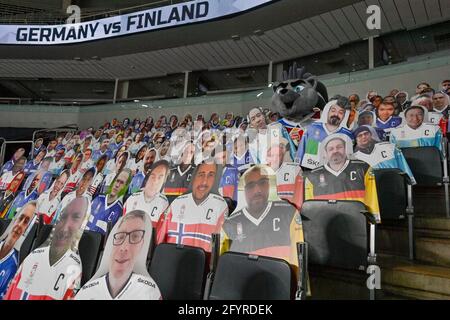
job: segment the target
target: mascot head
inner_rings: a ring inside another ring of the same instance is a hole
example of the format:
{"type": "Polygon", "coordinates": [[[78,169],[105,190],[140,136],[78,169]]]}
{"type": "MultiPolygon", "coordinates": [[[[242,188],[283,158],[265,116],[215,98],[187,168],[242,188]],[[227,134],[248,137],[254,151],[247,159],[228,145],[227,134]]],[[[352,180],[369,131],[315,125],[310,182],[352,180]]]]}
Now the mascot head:
{"type": "Polygon", "coordinates": [[[289,72],[285,71],[283,73],[283,79],[273,84],[274,94],[272,98],[272,106],[277,109],[281,116],[289,120],[298,122],[309,115],[315,114],[314,108],[324,109],[323,108],[328,100],[328,95],[326,87],[321,82],[317,81],[316,77],[306,72],[304,67],[298,69],[296,62],[289,68],[289,72]]]}

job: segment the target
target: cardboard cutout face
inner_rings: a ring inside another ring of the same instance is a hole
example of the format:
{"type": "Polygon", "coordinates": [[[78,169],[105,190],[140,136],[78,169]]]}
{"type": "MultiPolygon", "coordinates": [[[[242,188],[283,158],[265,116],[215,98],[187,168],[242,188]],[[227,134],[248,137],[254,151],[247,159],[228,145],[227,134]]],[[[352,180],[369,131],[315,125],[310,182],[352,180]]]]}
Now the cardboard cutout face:
{"type": "MultiPolygon", "coordinates": [[[[13,248],[18,251],[20,251],[21,245],[31,229],[31,228],[36,220],[36,201],[32,201],[24,205],[16,215],[10,223],[8,227],[5,231],[0,237],[0,242],[4,242],[9,247],[13,248]]],[[[4,259],[5,253],[2,247],[0,251],[0,260],[4,259]]]]}
{"type": "Polygon", "coordinates": [[[220,166],[216,164],[208,164],[204,163],[199,165],[198,165],[194,171],[190,188],[187,193],[192,193],[193,197],[196,202],[200,203],[208,197],[211,193],[215,194],[219,194],[218,190],[218,186],[220,178],[221,172],[222,172],[220,166]]]}
{"type": "Polygon", "coordinates": [[[155,163],[151,168],[144,181],[143,180],[142,188],[147,198],[152,198],[156,195],[160,193],[163,189],[169,173],[169,166],[168,161],[162,160],[155,163]]]}
{"type": "Polygon", "coordinates": [[[267,204],[268,201],[281,201],[278,195],[277,190],[276,174],[268,165],[257,165],[252,167],[254,170],[247,169],[239,179],[238,190],[238,195],[237,206],[234,212],[236,212],[249,205],[251,206],[263,202],[267,204]],[[247,186],[246,179],[248,180],[248,186],[247,186]]]}
{"type": "Polygon", "coordinates": [[[25,177],[25,173],[21,172],[15,176],[9,185],[7,191],[8,191],[12,193],[16,193],[25,177]]]}
{"type": "Polygon", "coordinates": [[[319,151],[320,161],[321,165],[327,165],[332,168],[336,168],[344,165],[344,163],[348,160],[350,156],[353,152],[353,144],[351,140],[347,135],[338,133],[330,135],[321,143],[319,151]]]}
{"type": "Polygon", "coordinates": [[[69,250],[77,252],[79,242],[84,231],[90,212],[89,200],[84,197],[80,197],[73,200],[64,208],[57,221],[48,240],[40,247],[45,247],[50,246],[50,265],[52,265],[56,262],[69,250]]]}

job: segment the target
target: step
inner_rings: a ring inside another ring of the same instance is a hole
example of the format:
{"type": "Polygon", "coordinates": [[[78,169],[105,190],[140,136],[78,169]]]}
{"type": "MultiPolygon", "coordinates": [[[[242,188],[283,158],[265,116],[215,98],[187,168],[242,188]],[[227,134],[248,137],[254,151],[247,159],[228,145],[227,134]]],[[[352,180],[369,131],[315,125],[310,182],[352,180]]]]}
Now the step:
{"type": "MultiPolygon", "coordinates": [[[[368,275],[362,271],[355,271],[319,266],[313,266],[309,272],[311,289],[311,300],[369,300],[369,291],[366,285],[368,275]]],[[[376,290],[376,300],[403,300],[411,298],[396,294],[382,290],[376,290]]]]}
{"type": "Polygon", "coordinates": [[[433,187],[427,188],[413,187],[413,204],[416,216],[430,217],[437,216],[442,217],[446,217],[445,194],[444,187],[433,187]]]}
{"type": "Polygon", "coordinates": [[[415,244],[416,252],[416,260],[429,263],[433,265],[443,266],[450,267],[450,239],[430,238],[418,237],[415,244]]]}
{"type": "Polygon", "coordinates": [[[415,217],[414,226],[414,227],[418,229],[431,230],[443,232],[448,235],[449,239],[450,237],[450,219],[442,217],[432,217],[428,218],[422,217],[415,217]]]}
{"type": "MultiPolygon", "coordinates": [[[[440,266],[450,266],[450,219],[445,219],[417,218],[415,222],[415,244],[416,260],[440,266]]],[[[408,246],[408,230],[405,223],[399,221],[396,225],[391,223],[390,225],[380,225],[377,230],[376,245],[376,252],[402,256],[407,257],[409,252],[408,246]]]]}
{"type": "MultiPolygon", "coordinates": [[[[450,300],[450,268],[430,265],[416,261],[412,262],[405,258],[389,255],[381,254],[376,257],[381,270],[381,290],[376,290],[376,299],[381,300],[404,299],[427,299],[450,300]]],[[[312,300],[337,299],[366,300],[369,298],[369,292],[366,286],[366,282],[368,275],[361,271],[352,271],[321,266],[311,266],[309,271],[312,296],[312,300]]]]}
{"type": "Polygon", "coordinates": [[[382,290],[398,295],[404,296],[415,299],[439,299],[450,300],[450,268],[431,265],[415,261],[411,261],[405,258],[381,254],[377,256],[377,261],[381,268],[382,290]]]}

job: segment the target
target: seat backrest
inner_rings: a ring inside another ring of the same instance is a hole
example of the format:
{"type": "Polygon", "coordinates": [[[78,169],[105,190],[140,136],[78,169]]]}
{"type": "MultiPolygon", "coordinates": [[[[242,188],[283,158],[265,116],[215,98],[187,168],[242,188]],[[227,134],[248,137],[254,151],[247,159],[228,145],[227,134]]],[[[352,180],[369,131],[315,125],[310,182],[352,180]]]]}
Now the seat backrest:
{"type": "Polygon", "coordinates": [[[367,264],[368,249],[367,226],[366,217],[360,212],[366,209],[363,203],[356,201],[338,201],[316,200],[308,200],[303,205],[301,210],[305,240],[308,243],[309,263],[314,264],[355,270],[365,268],[367,264]]]}
{"type": "Polygon", "coordinates": [[[227,252],[220,256],[209,299],[212,300],[290,300],[292,297],[294,276],[290,266],[286,261],[279,259],[260,256],[255,256],[233,252],[227,252]]]}
{"type": "Polygon", "coordinates": [[[400,169],[389,169],[375,169],[374,171],[377,189],[378,200],[380,211],[381,221],[388,219],[397,219],[404,218],[407,205],[407,190],[405,177],[400,169]]]}
{"type": "Polygon", "coordinates": [[[38,226],[37,224],[34,224],[24,240],[21,246],[19,256],[19,263],[20,265],[23,261],[28,255],[31,252],[34,240],[36,238],[38,226]]]}
{"type": "Polygon", "coordinates": [[[36,240],[32,249],[33,250],[41,246],[49,237],[53,228],[53,225],[49,225],[51,224],[47,225],[42,225],[42,226],[38,234],[37,235],[36,240]]]}
{"type": "Polygon", "coordinates": [[[151,262],[149,272],[157,284],[164,300],[198,300],[202,299],[207,271],[207,261],[206,252],[200,248],[188,246],[181,246],[174,244],[161,243],[156,247],[151,262]]]}
{"type": "Polygon", "coordinates": [[[0,235],[1,235],[5,232],[9,225],[11,221],[11,219],[0,219],[0,235]]]}
{"type": "Polygon", "coordinates": [[[418,185],[423,186],[436,186],[438,183],[442,183],[443,177],[443,171],[441,159],[441,153],[437,148],[433,147],[414,147],[412,148],[401,148],[402,152],[416,180],[418,185]]]}
{"type": "Polygon", "coordinates": [[[81,285],[83,285],[94,275],[102,247],[103,243],[103,235],[97,232],[89,231],[85,230],[80,240],[78,248],[82,265],[82,274],[81,285]]]}

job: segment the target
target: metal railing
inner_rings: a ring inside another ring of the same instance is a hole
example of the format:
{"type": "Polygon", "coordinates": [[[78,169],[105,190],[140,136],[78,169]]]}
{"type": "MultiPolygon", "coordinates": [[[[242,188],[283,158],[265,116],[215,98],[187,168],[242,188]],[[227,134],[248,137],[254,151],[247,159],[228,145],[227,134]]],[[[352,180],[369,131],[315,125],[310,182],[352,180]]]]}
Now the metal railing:
{"type": "Polygon", "coordinates": [[[449,143],[446,137],[444,137],[442,141],[443,165],[443,181],[445,193],[445,198],[446,212],[447,218],[449,218],[450,220],[450,206],[449,191],[449,187],[450,179],[448,173],[448,152],[450,148],[449,143]]]}
{"type": "Polygon", "coordinates": [[[33,151],[35,146],[36,134],[44,132],[55,133],[55,138],[56,138],[58,133],[61,132],[74,132],[78,131],[78,125],[76,124],[68,124],[68,125],[60,127],[54,128],[40,129],[33,132],[32,139],[32,148],[30,154],[30,158],[33,159],[34,157],[33,151]]]}
{"type": "Polygon", "coordinates": [[[25,144],[30,143],[33,147],[33,141],[29,140],[19,141],[8,141],[3,138],[0,138],[2,141],[3,139],[3,144],[1,145],[0,152],[0,168],[3,167],[4,163],[5,154],[7,145],[14,144],[25,144]]]}
{"type": "Polygon", "coordinates": [[[2,137],[0,137],[0,143],[1,141],[0,146],[0,169],[3,165],[4,159],[3,149],[3,145],[6,141],[6,139],[2,137]]]}

